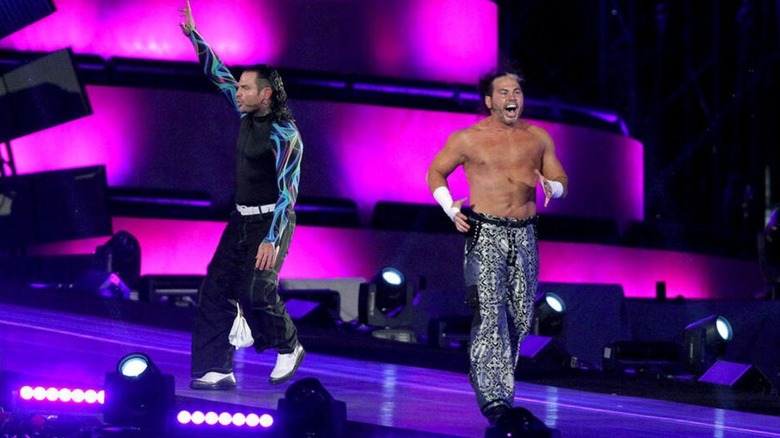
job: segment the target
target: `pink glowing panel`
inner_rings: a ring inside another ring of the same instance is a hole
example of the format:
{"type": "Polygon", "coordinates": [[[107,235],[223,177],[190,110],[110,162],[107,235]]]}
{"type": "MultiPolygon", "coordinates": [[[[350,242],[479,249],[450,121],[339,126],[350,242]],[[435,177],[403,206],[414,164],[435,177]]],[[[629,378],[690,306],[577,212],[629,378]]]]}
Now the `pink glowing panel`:
{"type": "MultiPolygon", "coordinates": [[[[631,220],[644,220],[644,148],[641,142],[634,139],[591,128],[580,127],[545,121],[534,121],[549,132],[556,144],[556,152],[567,172],[570,181],[568,197],[564,200],[551,202],[550,207],[542,212],[561,213],[586,217],[614,218],[620,225],[631,220]]],[[[538,198],[544,197],[542,191],[538,189],[538,198]]]]}
{"type": "MultiPolygon", "coordinates": [[[[321,104],[328,110],[317,112],[316,125],[310,126],[315,138],[329,138],[335,175],[340,176],[337,184],[324,186],[335,192],[329,195],[357,199],[365,223],[377,201],[434,203],[424,180],[428,165],[453,131],[464,128],[480,120],[479,115],[403,109],[353,104],[321,104]],[[319,126],[328,126],[329,132],[317,132],[319,126]]],[[[566,200],[554,200],[547,208],[539,207],[542,213],[614,219],[620,223],[644,219],[643,162],[643,145],[634,139],[593,129],[548,122],[531,121],[547,129],[556,143],[557,154],[569,175],[571,192],[566,200]]],[[[460,168],[448,179],[454,199],[468,196],[466,177],[460,168]]],[[[298,105],[302,110],[309,111],[307,105],[298,105]]]]}
{"type": "MultiPolygon", "coordinates": [[[[117,0],[109,2],[96,0],[57,0],[56,12],[0,41],[0,47],[9,49],[35,51],[50,51],[70,46],[76,53],[98,55],[105,58],[120,57],[173,60],[194,60],[195,54],[191,45],[179,27],[180,18],[178,9],[184,4],[184,0],[117,0]]],[[[282,48],[283,38],[247,38],[250,26],[261,30],[268,35],[282,35],[272,2],[267,0],[232,0],[229,7],[222,1],[195,1],[191,2],[196,15],[196,23],[199,29],[207,34],[219,34],[220,38],[213,45],[226,62],[245,63],[274,62],[282,48]]]]}
{"type": "Polygon", "coordinates": [[[164,90],[141,90],[121,87],[87,86],[87,94],[93,109],[92,115],[11,141],[17,169],[21,174],[101,164],[106,166],[109,186],[165,188],[171,190],[202,190],[206,187],[214,189],[213,199],[220,199],[220,195],[229,196],[233,188],[228,177],[233,174],[234,145],[238,119],[217,93],[188,93],[164,90]],[[193,125],[193,120],[214,120],[212,124],[193,125]]]}
{"type": "Polygon", "coordinates": [[[590,244],[554,242],[541,242],[540,247],[540,282],[594,283],[618,283],[623,285],[625,296],[635,298],[655,298],[655,282],[665,281],[669,298],[682,297],[689,299],[716,298],[753,298],[745,294],[763,289],[763,280],[757,263],[727,259],[690,253],[590,244]]]}
{"type": "MultiPolygon", "coordinates": [[[[699,298],[742,298],[765,285],[758,264],[695,254],[613,246],[544,241],[540,243],[541,270],[540,282],[622,284],[626,297],[639,298],[654,298],[656,282],[665,280],[670,297],[699,298]]],[[[450,290],[462,289],[461,269],[462,238],[455,235],[424,235],[417,233],[394,233],[365,230],[298,226],[296,230],[292,248],[280,275],[284,278],[319,279],[371,277],[383,266],[405,263],[401,269],[435,270],[437,278],[429,278],[428,283],[446,284],[450,290]]],[[[114,230],[127,230],[138,239],[142,250],[142,274],[204,274],[225,224],[216,222],[128,218],[114,218],[114,230]]],[[[77,241],[45,245],[31,249],[30,254],[52,254],[91,253],[108,239],[86,239],[77,241]]]]}
{"type": "Polygon", "coordinates": [[[480,76],[495,67],[498,51],[498,9],[494,2],[482,0],[463,0],[455,2],[448,0],[402,0],[393,2],[392,15],[388,16],[386,3],[372,8],[369,31],[369,37],[373,51],[372,59],[380,72],[397,77],[409,77],[410,72],[421,72],[414,77],[425,80],[452,81],[474,84],[480,76]]]}
{"type": "MultiPolygon", "coordinates": [[[[362,201],[359,206],[363,217],[367,218],[377,201],[391,201],[421,203],[433,203],[426,181],[427,167],[454,130],[463,128],[479,120],[479,116],[418,110],[405,110],[365,105],[333,105],[335,109],[331,114],[335,128],[334,136],[337,172],[343,181],[341,196],[362,201]]],[[[448,180],[454,199],[465,197],[469,191],[463,170],[459,169],[448,180]]]]}
{"type": "MultiPolygon", "coordinates": [[[[87,86],[87,93],[94,111],[93,115],[11,141],[18,171],[25,173],[102,164],[106,166],[109,186],[206,191],[215,202],[228,202],[233,189],[235,139],[238,120],[218,94],[96,86],[87,86]],[[195,127],[192,120],[205,121],[195,127]]],[[[302,167],[301,196],[338,197],[356,200],[363,224],[369,224],[374,206],[378,201],[390,201],[434,204],[424,180],[428,165],[453,131],[469,126],[480,119],[479,115],[384,107],[380,106],[312,101],[294,101],[292,105],[306,145],[302,167]]],[[[542,213],[614,219],[621,223],[643,219],[643,147],[634,139],[596,130],[548,122],[537,122],[551,133],[557,145],[557,152],[570,177],[570,194],[566,200],[552,202],[542,213]]],[[[451,189],[456,199],[467,196],[467,183],[459,168],[450,178],[451,189]]]]}
{"type": "MultiPolygon", "coordinates": [[[[271,0],[193,0],[192,4],[197,26],[224,61],[231,65],[245,65],[263,62],[290,68],[378,75],[414,79],[473,83],[479,75],[495,65],[498,48],[497,6],[490,0],[394,0],[344,0],[337,2],[298,0],[275,1],[271,0]]],[[[118,57],[194,61],[193,49],[179,28],[179,10],[185,0],[58,0],[56,12],[0,41],[0,48],[34,51],[50,51],[70,46],[77,54],[95,54],[105,58],[118,57]]]]}
{"type": "Polygon", "coordinates": [[[109,185],[113,185],[129,180],[140,165],[137,153],[144,152],[135,145],[143,144],[144,136],[149,131],[145,129],[138,129],[144,118],[143,112],[134,112],[128,110],[143,106],[136,99],[139,95],[125,90],[102,87],[91,87],[87,88],[87,95],[93,109],[92,115],[25,136],[11,141],[17,170],[21,174],[68,168],[96,165],[106,165],[109,185]]]}

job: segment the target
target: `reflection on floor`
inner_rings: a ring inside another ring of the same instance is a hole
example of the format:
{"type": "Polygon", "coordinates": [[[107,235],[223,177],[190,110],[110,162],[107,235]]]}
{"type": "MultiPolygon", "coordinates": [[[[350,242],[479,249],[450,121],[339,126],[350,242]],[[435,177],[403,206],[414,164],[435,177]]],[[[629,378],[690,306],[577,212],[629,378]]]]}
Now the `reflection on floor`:
{"type": "MultiPolygon", "coordinates": [[[[188,388],[190,335],[187,331],[136,323],[124,307],[104,301],[104,311],[109,317],[13,304],[0,304],[0,372],[35,381],[55,378],[82,387],[102,387],[106,373],[115,369],[118,359],[132,352],[141,351],[149,355],[160,370],[174,376],[178,407],[209,409],[226,406],[274,414],[287,388],[305,378],[316,378],[334,398],[346,404],[349,436],[372,437],[486,437],[487,423],[479,413],[466,375],[461,372],[390,363],[369,358],[359,359],[328,354],[315,348],[310,349],[295,380],[279,386],[268,385],[268,377],[276,356],[269,352],[259,355],[248,349],[237,350],[235,359],[238,388],[233,391],[195,391],[188,388]]],[[[518,382],[515,405],[524,407],[562,437],[780,437],[780,417],[648,398],[578,390],[559,385],[518,382]]],[[[234,436],[223,430],[210,436],[234,436]]],[[[197,436],[192,431],[175,436],[197,436]]]]}

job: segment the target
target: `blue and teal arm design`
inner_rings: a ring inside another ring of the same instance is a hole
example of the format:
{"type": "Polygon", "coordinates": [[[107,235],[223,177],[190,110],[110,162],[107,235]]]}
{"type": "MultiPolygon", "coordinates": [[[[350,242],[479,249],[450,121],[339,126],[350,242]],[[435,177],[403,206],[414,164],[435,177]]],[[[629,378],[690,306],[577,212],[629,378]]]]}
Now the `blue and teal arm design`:
{"type": "Polygon", "coordinates": [[[196,50],[199,62],[202,68],[204,73],[209,79],[213,83],[218,87],[220,91],[228,100],[231,106],[239,113],[236,97],[236,93],[238,88],[238,83],[226,66],[213,51],[209,45],[197,31],[193,29],[190,33],[189,37],[196,50]]]}
{"type": "Polygon", "coordinates": [[[263,241],[275,244],[285,230],[289,222],[289,217],[294,211],[295,203],[297,199],[300,174],[300,168],[303,150],[303,146],[298,129],[293,122],[289,121],[274,122],[271,137],[275,149],[277,177],[277,183],[280,195],[275,207],[273,220],[269,232],[263,241]]]}

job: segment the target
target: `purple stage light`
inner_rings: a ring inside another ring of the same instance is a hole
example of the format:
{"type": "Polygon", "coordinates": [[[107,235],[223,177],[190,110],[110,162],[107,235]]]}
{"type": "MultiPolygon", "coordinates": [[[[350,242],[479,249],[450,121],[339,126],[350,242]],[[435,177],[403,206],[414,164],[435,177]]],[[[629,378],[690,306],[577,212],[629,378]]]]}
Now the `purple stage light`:
{"type": "Polygon", "coordinates": [[[246,425],[250,427],[255,427],[259,425],[260,425],[260,418],[258,415],[254,414],[248,414],[246,418],[246,425]]]}
{"type": "Polygon", "coordinates": [[[233,424],[236,426],[242,426],[246,424],[246,416],[245,416],[241,413],[236,413],[233,417],[233,424]]]}
{"type": "Polygon", "coordinates": [[[19,392],[19,396],[22,400],[29,401],[41,402],[45,401],[49,402],[74,403],[78,404],[84,402],[91,405],[98,404],[104,404],[105,400],[105,394],[103,390],[86,389],[88,390],[78,389],[62,388],[35,386],[35,387],[27,385],[20,388],[19,392]]]}
{"type": "Polygon", "coordinates": [[[59,390],[55,388],[49,388],[45,390],[45,396],[44,398],[49,401],[55,401],[59,399],[59,390]]]}
{"type": "Polygon", "coordinates": [[[83,402],[85,399],[85,394],[83,390],[79,389],[74,389],[71,394],[71,398],[74,402],[79,403],[83,402]]]}
{"type": "Polygon", "coordinates": [[[205,419],[205,415],[204,413],[199,411],[194,411],[196,412],[193,412],[190,418],[193,424],[194,424],[198,425],[203,423],[205,419]]]}
{"type": "Polygon", "coordinates": [[[247,414],[223,412],[218,414],[212,410],[205,413],[201,411],[192,411],[182,410],[176,415],[177,421],[181,424],[186,425],[191,424],[197,426],[225,426],[246,427],[253,428],[259,426],[265,428],[269,428],[274,424],[274,420],[272,416],[268,414],[258,415],[254,413],[247,414]]]}

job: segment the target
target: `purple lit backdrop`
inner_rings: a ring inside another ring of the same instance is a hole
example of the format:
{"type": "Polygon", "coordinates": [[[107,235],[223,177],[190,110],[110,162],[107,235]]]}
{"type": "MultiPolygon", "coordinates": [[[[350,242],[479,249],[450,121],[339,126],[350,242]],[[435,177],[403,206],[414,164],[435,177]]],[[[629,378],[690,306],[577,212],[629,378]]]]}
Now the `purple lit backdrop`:
{"type": "MultiPolygon", "coordinates": [[[[668,297],[737,299],[750,298],[765,286],[757,263],[739,261],[686,253],[602,245],[542,241],[540,245],[540,281],[556,283],[598,283],[621,284],[627,297],[640,298],[655,298],[655,282],[666,281],[668,297]]],[[[391,265],[401,268],[409,278],[426,277],[429,289],[448,290],[458,295],[463,289],[462,268],[462,239],[459,235],[387,232],[365,229],[348,229],[299,226],[296,230],[290,253],[280,275],[289,279],[370,278],[383,266],[391,265]]],[[[138,238],[142,251],[142,274],[204,274],[225,224],[218,222],[128,218],[114,218],[114,230],[127,230],[138,238]]],[[[33,249],[32,253],[64,254],[71,253],[91,253],[107,239],[96,238],[46,245],[33,249]]]]}
{"type": "MultiPolygon", "coordinates": [[[[302,193],[320,196],[338,196],[358,200],[362,218],[367,218],[376,201],[394,201],[420,203],[433,203],[425,181],[427,166],[452,132],[476,122],[481,116],[347,104],[325,104],[301,102],[296,107],[304,134],[309,135],[307,142],[309,161],[305,162],[304,177],[308,171],[310,179],[302,182],[302,193]],[[320,167],[324,162],[329,167],[327,175],[311,167],[320,167]]],[[[643,219],[643,146],[632,139],[596,130],[536,121],[551,133],[557,144],[557,152],[573,183],[570,195],[565,202],[554,202],[542,212],[583,217],[613,218],[620,223],[643,219]],[[602,188],[600,195],[592,196],[592,188],[602,188]]],[[[467,194],[467,184],[464,174],[458,169],[450,179],[451,190],[456,200],[467,194]]]]}
{"type": "MultiPolygon", "coordinates": [[[[230,3],[194,0],[199,27],[229,65],[269,62],[284,67],[474,84],[478,75],[494,65],[497,51],[496,5],[489,0],[401,0],[390,2],[359,0],[334,2],[238,0],[230,3]],[[252,23],[258,30],[256,38],[248,38],[245,23],[252,23]]],[[[86,87],[95,115],[13,141],[18,169],[22,173],[105,163],[110,185],[206,191],[217,202],[229,201],[231,190],[236,118],[216,94],[93,86],[86,87]]],[[[425,167],[452,131],[477,121],[475,115],[308,101],[292,101],[306,145],[301,196],[347,197],[357,201],[364,224],[377,200],[432,203],[424,182],[425,167]]],[[[71,46],[77,54],[194,61],[194,52],[178,28],[180,1],[139,0],[135,1],[59,0],[56,13],[0,41],[0,48],[49,51],[71,46]]],[[[761,287],[756,265],[702,256],[592,245],[542,242],[542,281],[622,283],[628,296],[652,297],[656,281],[666,281],[670,296],[701,297],[731,297],[761,287]]],[[[281,275],[290,278],[370,277],[383,264],[398,264],[429,277],[436,287],[460,289],[460,240],[455,236],[425,236],[371,231],[299,227],[291,255],[281,275]]],[[[622,223],[643,218],[643,150],[639,141],[594,130],[539,121],[552,134],[572,182],[570,198],[553,202],[543,213],[615,219],[622,223]]],[[[138,237],[144,250],[142,273],[203,273],[222,229],[221,223],[115,218],[115,230],[126,229],[138,237]]],[[[104,239],[91,239],[36,248],[38,252],[90,253],[104,239]]],[[[465,179],[460,172],[451,179],[455,196],[467,193],[465,179]]]]}
{"type": "MultiPolygon", "coordinates": [[[[391,3],[363,0],[332,2],[287,1],[236,1],[227,8],[223,2],[192,1],[201,30],[214,32],[213,46],[229,64],[269,61],[285,66],[318,69],[474,83],[477,75],[492,66],[497,48],[496,5],[488,0],[399,0],[391,3]],[[249,38],[239,30],[244,22],[256,23],[264,38],[249,38]]],[[[13,141],[19,173],[105,163],[111,186],[197,190],[207,192],[219,206],[230,203],[236,118],[216,94],[113,87],[89,86],[87,90],[95,115],[13,141]]],[[[476,116],[301,100],[293,103],[306,145],[301,196],[347,197],[358,201],[362,221],[366,223],[377,200],[431,202],[424,183],[425,168],[449,133],[476,121],[476,116]]],[[[112,1],[60,0],[57,12],[0,41],[0,47],[22,50],[52,50],[70,45],[77,53],[173,60],[195,60],[193,50],[178,28],[180,1],[112,1]]],[[[578,187],[614,187],[612,196],[588,197],[574,187],[567,203],[554,203],[547,212],[616,219],[620,222],[643,218],[642,146],[633,140],[602,133],[541,122],[559,142],[559,153],[578,187]]],[[[466,194],[465,180],[460,172],[452,177],[453,192],[466,194]]]]}
{"type": "MultiPolygon", "coordinates": [[[[393,0],[351,0],[325,1],[291,0],[280,1],[264,0],[191,0],[198,27],[228,65],[245,65],[264,62],[287,68],[375,75],[411,79],[473,83],[480,74],[494,66],[497,58],[497,6],[490,0],[393,0]]],[[[55,13],[0,41],[0,48],[30,51],[51,51],[69,46],[78,54],[94,54],[105,58],[114,57],[192,61],[195,53],[181,33],[179,11],[185,0],[57,0],[55,13]]]]}
{"type": "MultiPolygon", "coordinates": [[[[86,88],[95,114],[13,141],[18,171],[23,173],[99,164],[106,164],[110,186],[196,190],[208,193],[218,205],[228,205],[233,189],[234,148],[237,130],[237,117],[218,94],[95,86],[86,88]]],[[[425,182],[426,167],[452,131],[469,125],[480,118],[476,115],[404,109],[365,105],[300,100],[291,102],[302,132],[305,148],[300,195],[349,198],[357,201],[362,222],[369,223],[374,204],[379,201],[433,203],[425,182]]],[[[549,122],[536,122],[550,131],[557,143],[557,151],[573,182],[570,195],[564,202],[552,202],[543,212],[584,217],[613,218],[620,223],[643,219],[643,151],[641,143],[632,139],[591,129],[568,126],[549,122]]],[[[464,196],[467,192],[465,177],[459,169],[450,179],[453,196],[464,196]]]]}

